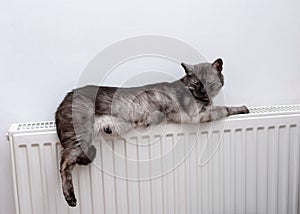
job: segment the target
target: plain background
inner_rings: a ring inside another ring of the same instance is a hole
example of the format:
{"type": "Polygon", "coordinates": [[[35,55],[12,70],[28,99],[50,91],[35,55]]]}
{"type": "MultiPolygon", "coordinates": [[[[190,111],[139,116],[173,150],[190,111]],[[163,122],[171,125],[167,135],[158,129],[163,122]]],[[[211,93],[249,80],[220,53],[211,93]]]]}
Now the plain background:
{"type": "Polygon", "coordinates": [[[11,1],[1,1],[0,12],[0,98],[0,213],[14,213],[14,209],[9,144],[5,139],[5,135],[11,123],[47,120],[53,120],[53,115],[57,106],[67,91],[75,87],[82,71],[88,62],[102,49],[119,40],[139,35],[150,34],[169,36],[183,40],[201,52],[210,62],[218,57],[223,57],[225,81],[224,96],[228,105],[246,104],[252,106],[291,104],[300,103],[300,58],[300,0],[243,0],[179,1],[175,0],[169,1],[154,0],[150,1],[133,1],[129,0],[111,1],[88,1],[54,0],[50,1],[26,0],[13,0],[11,1]]]}

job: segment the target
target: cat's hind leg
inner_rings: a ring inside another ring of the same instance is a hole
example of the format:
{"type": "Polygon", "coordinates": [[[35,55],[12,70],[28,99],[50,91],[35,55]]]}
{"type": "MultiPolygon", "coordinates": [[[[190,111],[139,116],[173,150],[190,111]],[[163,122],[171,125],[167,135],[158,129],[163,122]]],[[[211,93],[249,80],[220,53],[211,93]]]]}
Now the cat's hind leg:
{"type": "Polygon", "coordinates": [[[102,116],[97,116],[95,119],[94,130],[95,134],[101,133],[115,136],[124,134],[128,133],[132,128],[133,130],[133,125],[130,123],[122,119],[115,116],[109,115],[100,115],[102,116]]]}
{"type": "Polygon", "coordinates": [[[96,154],[96,148],[92,145],[88,147],[86,152],[85,153],[82,149],[82,151],[78,157],[77,156],[77,160],[76,163],[80,165],[87,165],[92,162],[95,158],[96,154]]]}

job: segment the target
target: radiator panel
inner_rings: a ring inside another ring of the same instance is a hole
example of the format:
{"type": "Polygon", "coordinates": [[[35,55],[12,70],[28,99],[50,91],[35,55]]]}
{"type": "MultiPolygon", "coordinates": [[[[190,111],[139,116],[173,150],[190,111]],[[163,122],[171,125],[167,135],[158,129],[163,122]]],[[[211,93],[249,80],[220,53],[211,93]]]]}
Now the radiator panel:
{"type": "Polygon", "coordinates": [[[203,125],[199,131],[198,127],[188,125],[181,127],[174,125],[158,126],[146,134],[139,136],[132,135],[129,143],[119,138],[95,144],[97,151],[97,155],[94,163],[87,166],[76,166],[73,172],[75,191],[78,201],[77,208],[68,208],[62,194],[59,167],[60,145],[57,138],[53,123],[49,122],[41,128],[35,129],[27,125],[14,125],[9,132],[13,164],[16,206],[17,213],[112,213],[178,213],[201,213],[205,214],[234,213],[284,213],[299,214],[300,126],[300,113],[292,109],[283,113],[269,114],[258,113],[251,115],[231,118],[224,121],[203,125]],[[166,129],[164,134],[160,135],[162,128],[166,129]],[[158,158],[165,154],[170,154],[163,158],[158,158]]]}

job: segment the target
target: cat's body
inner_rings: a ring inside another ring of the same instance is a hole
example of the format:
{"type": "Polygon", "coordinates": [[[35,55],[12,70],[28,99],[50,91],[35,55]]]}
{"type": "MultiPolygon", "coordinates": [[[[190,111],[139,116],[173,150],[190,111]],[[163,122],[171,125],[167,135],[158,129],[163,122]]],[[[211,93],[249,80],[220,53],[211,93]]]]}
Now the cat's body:
{"type": "Polygon", "coordinates": [[[224,84],[224,78],[222,74],[222,60],[218,59],[213,63],[203,63],[191,66],[192,65],[182,64],[187,74],[180,80],[170,83],[161,83],[132,88],[126,88],[87,86],[80,88],[74,90],[68,94],[58,108],[56,114],[56,125],[59,138],[63,147],[61,163],[61,174],[63,190],[66,200],[71,207],[76,205],[71,173],[75,164],[87,165],[95,159],[96,152],[95,147],[91,144],[97,135],[121,135],[128,132],[132,129],[138,127],[146,127],[164,122],[169,123],[190,123],[195,124],[217,120],[230,115],[250,112],[245,106],[239,107],[216,107],[212,106],[212,98],[217,95],[224,84]]]}

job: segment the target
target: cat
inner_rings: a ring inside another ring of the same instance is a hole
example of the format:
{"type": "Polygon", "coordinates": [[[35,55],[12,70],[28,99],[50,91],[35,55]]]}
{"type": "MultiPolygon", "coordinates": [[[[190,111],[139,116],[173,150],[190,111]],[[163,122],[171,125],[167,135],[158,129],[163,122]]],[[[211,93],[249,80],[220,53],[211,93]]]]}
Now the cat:
{"type": "Polygon", "coordinates": [[[170,83],[165,82],[138,87],[128,88],[106,87],[89,85],[84,87],[75,89],[68,93],[56,111],[55,118],[58,136],[63,148],[61,154],[60,170],[62,183],[63,194],[69,206],[76,206],[77,201],[74,193],[74,189],[72,179],[72,169],[77,164],[82,165],[86,165],[90,163],[94,160],[96,154],[96,150],[92,143],[94,139],[97,135],[110,136],[117,136],[128,132],[136,127],[146,127],[157,124],[164,123],[184,123],[195,124],[208,122],[220,119],[230,115],[250,113],[246,106],[237,107],[213,106],[212,100],[220,91],[224,83],[224,77],[222,73],[223,65],[222,59],[218,59],[211,63],[203,63],[192,65],[181,63],[181,66],[184,68],[185,74],[181,79],[170,83]]]}

